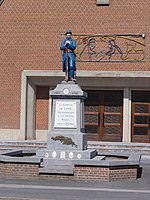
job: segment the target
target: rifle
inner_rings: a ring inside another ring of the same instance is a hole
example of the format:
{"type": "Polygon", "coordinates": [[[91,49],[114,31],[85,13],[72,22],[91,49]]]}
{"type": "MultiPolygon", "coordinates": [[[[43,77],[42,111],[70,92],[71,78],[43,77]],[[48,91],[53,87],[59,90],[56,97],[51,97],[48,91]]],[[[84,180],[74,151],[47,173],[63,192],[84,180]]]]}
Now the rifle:
{"type": "Polygon", "coordinates": [[[66,48],[66,75],[65,79],[69,81],[69,63],[68,52],[68,48],[66,48]]]}

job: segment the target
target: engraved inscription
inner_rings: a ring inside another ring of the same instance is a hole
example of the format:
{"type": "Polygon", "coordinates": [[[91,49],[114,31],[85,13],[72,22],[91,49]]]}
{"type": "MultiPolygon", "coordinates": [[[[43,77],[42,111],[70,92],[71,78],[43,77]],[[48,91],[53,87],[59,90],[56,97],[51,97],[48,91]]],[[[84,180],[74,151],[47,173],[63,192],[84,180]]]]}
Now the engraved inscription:
{"type": "Polygon", "coordinates": [[[57,128],[76,128],[77,126],[77,119],[76,102],[74,101],[57,101],[56,104],[55,116],[54,121],[54,127],[57,128]]]}

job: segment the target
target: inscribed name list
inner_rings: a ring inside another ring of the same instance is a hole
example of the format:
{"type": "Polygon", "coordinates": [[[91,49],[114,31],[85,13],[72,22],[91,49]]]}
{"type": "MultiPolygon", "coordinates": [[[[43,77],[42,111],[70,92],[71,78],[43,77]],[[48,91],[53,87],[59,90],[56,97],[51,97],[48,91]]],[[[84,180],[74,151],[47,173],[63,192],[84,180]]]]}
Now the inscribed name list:
{"type": "Polygon", "coordinates": [[[54,123],[54,127],[59,128],[76,128],[77,126],[77,121],[76,106],[76,102],[74,101],[57,101],[56,104],[55,114],[54,123]]]}

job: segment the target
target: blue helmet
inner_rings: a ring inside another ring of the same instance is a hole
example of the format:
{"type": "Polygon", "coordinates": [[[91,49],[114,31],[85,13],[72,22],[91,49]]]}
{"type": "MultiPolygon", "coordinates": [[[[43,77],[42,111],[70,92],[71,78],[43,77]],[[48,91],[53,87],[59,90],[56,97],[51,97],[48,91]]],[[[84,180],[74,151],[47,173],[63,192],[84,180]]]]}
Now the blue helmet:
{"type": "Polygon", "coordinates": [[[69,32],[72,36],[72,31],[69,29],[66,30],[66,36],[69,32]]]}

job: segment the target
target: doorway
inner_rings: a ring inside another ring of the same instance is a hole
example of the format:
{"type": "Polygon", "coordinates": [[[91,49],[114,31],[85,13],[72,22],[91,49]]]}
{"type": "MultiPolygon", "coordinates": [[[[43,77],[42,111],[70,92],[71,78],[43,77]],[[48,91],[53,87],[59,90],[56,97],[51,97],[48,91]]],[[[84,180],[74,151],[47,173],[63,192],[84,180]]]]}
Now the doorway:
{"type": "Polygon", "coordinates": [[[150,141],[150,91],[133,91],[132,94],[132,142],[144,142],[149,143],[150,141]]]}
{"type": "Polygon", "coordinates": [[[87,90],[86,92],[88,93],[88,97],[85,101],[85,129],[87,133],[88,137],[88,140],[97,141],[102,141],[121,142],[122,140],[123,119],[123,91],[111,91],[113,90],[107,91],[95,91],[87,90]]]}

